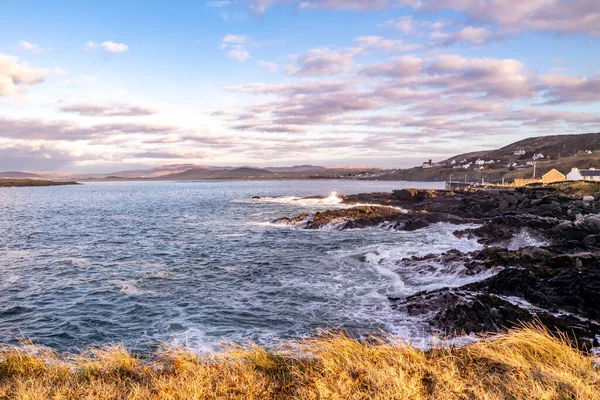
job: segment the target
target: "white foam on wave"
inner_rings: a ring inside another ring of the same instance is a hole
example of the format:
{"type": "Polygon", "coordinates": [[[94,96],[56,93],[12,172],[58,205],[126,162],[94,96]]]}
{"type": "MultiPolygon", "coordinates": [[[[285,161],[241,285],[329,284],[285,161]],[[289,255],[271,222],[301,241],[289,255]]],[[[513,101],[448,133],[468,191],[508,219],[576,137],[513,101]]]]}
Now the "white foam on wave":
{"type": "MultiPolygon", "coordinates": [[[[343,203],[343,201],[336,191],[332,191],[327,197],[306,197],[292,196],[262,197],[252,199],[251,202],[259,202],[281,204],[291,205],[305,207],[317,207],[326,206],[332,208],[350,208],[364,206],[386,207],[406,212],[406,210],[400,207],[371,203],[343,203]]],[[[247,202],[247,200],[235,200],[232,202],[247,202]]]]}
{"type": "Polygon", "coordinates": [[[400,240],[396,243],[390,243],[366,246],[352,251],[338,252],[337,257],[358,260],[388,281],[387,294],[391,296],[407,296],[423,290],[433,290],[448,287],[456,287],[488,278],[496,274],[499,270],[490,270],[477,274],[471,272],[461,263],[452,263],[442,264],[433,260],[428,260],[421,263],[410,263],[400,262],[401,259],[413,256],[421,257],[430,254],[439,254],[454,249],[464,252],[469,252],[481,249],[481,245],[474,240],[455,237],[452,232],[458,229],[466,229],[472,225],[459,226],[441,223],[417,231],[409,232],[398,232],[400,240]]]}
{"type": "Polygon", "coordinates": [[[293,196],[267,197],[260,197],[251,201],[260,202],[272,203],[285,204],[289,204],[303,206],[327,206],[338,205],[342,203],[342,199],[339,197],[337,192],[333,191],[326,197],[320,198],[312,198],[293,196]]]}
{"type": "Polygon", "coordinates": [[[508,250],[518,250],[522,248],[533,246],[538,247],[548,246],[549,242],[540,237],[534,233],[527,229],[522,229],[519,233],[512,238],[505,244],[508,250]]]}

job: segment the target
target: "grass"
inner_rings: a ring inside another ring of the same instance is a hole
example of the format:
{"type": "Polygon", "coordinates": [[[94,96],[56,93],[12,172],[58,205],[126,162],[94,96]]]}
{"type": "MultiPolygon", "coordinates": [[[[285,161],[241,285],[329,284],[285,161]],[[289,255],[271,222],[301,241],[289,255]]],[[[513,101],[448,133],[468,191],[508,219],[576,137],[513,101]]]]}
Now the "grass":
{"type": "Polygon", "coordinates": [[[261,399],[565,399],[600,400],[600,372],[591,357],[571,347],[565,337],[554,337],[541,327],[527,326],[506,333],[492,340],[485,340],[464,347],[436,348],[425,352],[403,344],[373,339],[361,342],[340,334],[332,334],[298,343],[291,343],[276,351],[269,351],[259,346],[231,347],[220,352],[200,355],[187,348],[170,348],[143,359],[133,355],[122,346],[91,348],[77,355],[61,354],[29,346],[24,348],[4,347],[0,352],[0,399],[261,399]]]}

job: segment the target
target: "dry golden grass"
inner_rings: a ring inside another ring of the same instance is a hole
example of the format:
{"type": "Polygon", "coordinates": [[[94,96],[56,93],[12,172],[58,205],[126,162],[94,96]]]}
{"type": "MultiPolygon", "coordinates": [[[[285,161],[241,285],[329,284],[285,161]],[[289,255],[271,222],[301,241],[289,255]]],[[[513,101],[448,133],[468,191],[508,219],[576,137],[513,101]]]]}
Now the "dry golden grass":
{"type": "Polygon", "coordinates": [[[218,353],[202,355],[183,348],[165,350],[146,360],[133,356],[122,346],[91,349],[79,355],[60,355],[47,350],[25,350],[6,347],[0,351],[0,399],[264,399],[563,399],[600,400],[600,370],[594,366],[592,358],[571,347],[565,339],[552,336],[542,328],[529,326],[509,332],[494,339],[459,348],[438,348],[425,352],[406,345],[373,340],[360,342],[338,333],[290,345],[274,353],[258,346],[230,348],[218,353]]]}

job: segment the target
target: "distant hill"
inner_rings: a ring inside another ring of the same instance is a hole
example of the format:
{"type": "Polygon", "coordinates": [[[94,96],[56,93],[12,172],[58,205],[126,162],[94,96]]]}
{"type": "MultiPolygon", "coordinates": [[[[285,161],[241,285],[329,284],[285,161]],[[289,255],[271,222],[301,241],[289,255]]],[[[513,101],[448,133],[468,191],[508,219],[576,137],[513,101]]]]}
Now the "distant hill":
{"type": "Polygon", "coordinates": [[[464,159],[480,158],[485,159],[510,159],[514,157],[514,153],[519,150],[524,150],[527,154],[540,153],[553,159],[573,156],[579,152],[583,152],[587,150],[594,151],[600,151],[600,133],[588,133],[584,134],[555,135],[529,138],[512,143],[497,150],[483,151],[471,153],[460,154],[449,159],[448,161],[464,159]]]}
{"type": "Polygon", "coordinates": [[[591,168],[600,168],[600,133],[586,133],[583,134],[555,135],[529,138],[512,143],[499,149],[459,154],[441,162],[432,168],[415,167],[396,171],[378,178],[390,180],[427,181],[443,181],[451,179],[478,182],[482,180],[489,182],[511,181],[516,178],[533,178],[533,166],[526,163],[533,161],[533,155],[540,153],[545,157],[536,161],[536,178],[555,168],[566,175],[573,167],[584,169],[591,168]],[[473,163],[477,159],[496,161],[496,163],[486,164],[481,171],[479,166],[473,165],[466,169],[456,168],[463,159],[473,163]],[[517,164],[517,167],[507,168],[508,164],[517,164]],[[514,154],[521,149],[524,154],[514,154]]]}
{"type": "Polygon", "coordinates": [[[275,173],[267,170],[255,168],[239,168],[228,170],[211,170],[200,168],[195,168],[183,172],[161,176],[160,179],[175,180],[181,180],[226,179],[247,178],[270,177],[278,176],[275,173]]]}
{"type": "Polygon", "coordinates": [[[325,170],[326,168],[321,166],[305,165],[298,165],[300,166],[286,167],[267,167],[263,169],[273,172],[280,173],[303,172],[325,170]]]}
{"type": "Polygon", "coordinates": [[[41,178],[41,176],[37,174],[24,172],[12,171],[7,171],[5,172],[0,172],[0,178],[4,178],[8,179],[12,178],[25,179],[29,179],[33,178],[34,179],[41,178]]]}

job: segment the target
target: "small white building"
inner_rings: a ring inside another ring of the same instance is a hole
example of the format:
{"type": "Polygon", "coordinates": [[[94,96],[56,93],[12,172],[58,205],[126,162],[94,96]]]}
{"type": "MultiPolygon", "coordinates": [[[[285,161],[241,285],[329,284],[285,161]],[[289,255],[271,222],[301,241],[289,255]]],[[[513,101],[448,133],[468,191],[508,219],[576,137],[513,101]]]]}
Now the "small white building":
{"type": "Polygon", "coordinates": [[[466,161],[468,160],[464,159],[459,162],[460,164],[464,164],[468,162],[466,161]]]}
{"type": "Polygon", "coordinates": [[[534,161],[539,159],[543,159],[544,157],[545,156],[541,153],[536,153],[538,154],[534,154],[532,158],[534,161]]]}
{"type": "Polygon", "coordinates": [[[427,169],[427,168],[431,168],[433,166],[431,158],[430,160],[422,163],[422,168],[427,169]]]}
{"type": "Polygon", "coordinates": [[[566,176],[567,180],[570,181],[578,181],[583,180],[583,177],[580,172],[578,168],[572,168],[572,169],[566,176]]]}
{"type": "Polygon", "coordinates": [[[477,159],[475,162],[475,165],[479,165],[480,166],[485,164],[485,161],[481,159],[477,159]]]}
{"type": "Polygon", "coordinates": [[[526,153],[525,150],[521,149],[518,150],[513,153],[516,156],[521,156],[525,154],[526,153]]]}
{"type": "Polygon", "coordinates": [[[453,165],[457,164],[456,163],[456,160],[452,160],[450,164],[453,165]]]}
{"type": "Polygon", "coordinates": [[[533,161],[528,161],[527,160],[526,165],[531,166],[532,166],[536,163],[533,161]]]}

